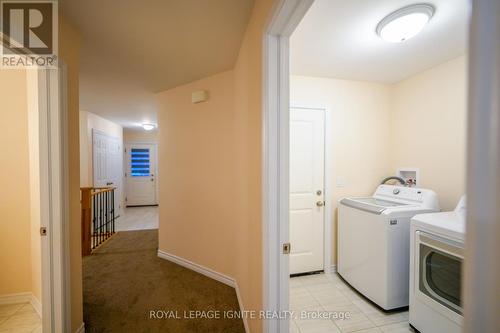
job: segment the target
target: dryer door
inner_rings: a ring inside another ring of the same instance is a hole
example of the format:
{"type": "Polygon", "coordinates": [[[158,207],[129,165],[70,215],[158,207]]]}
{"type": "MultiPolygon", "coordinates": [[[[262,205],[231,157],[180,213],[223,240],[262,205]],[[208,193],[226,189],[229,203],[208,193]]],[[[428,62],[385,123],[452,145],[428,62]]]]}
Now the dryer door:
{"type": "Polygon", "coordinates": [[[418,268],[417,285],[418,287],[417,296],[440,312],[447,314],[447,316],[456,321],[461,321],[462,313],[462,297],[461,293],[463,252],[463,244],[420,231],[417,231],[418,268]]]}

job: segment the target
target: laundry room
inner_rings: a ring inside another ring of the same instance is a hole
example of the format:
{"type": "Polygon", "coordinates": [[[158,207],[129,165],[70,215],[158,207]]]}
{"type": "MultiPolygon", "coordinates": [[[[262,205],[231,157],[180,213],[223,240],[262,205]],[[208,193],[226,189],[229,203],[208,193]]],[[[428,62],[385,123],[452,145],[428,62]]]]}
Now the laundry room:
{"type": "MultiPolygon", "coordinates": [[[[290,38],[290,224],[290,307],[292,311],[314,310],[351,312],[352,320],[292,320],[290,332],[361,332],[365,330],[399,332],[459,332],[461,323],[460,280],[461,260],[450,260],[452,251],[428,252],[427,275],[432,275],[431,267],[446,267],[430,284],[435,289],[414,298],[433,298],[417,316],[435,319],[430,328],[422,325],[420,318],[412,319],[410,300],[413,286],[428,283],[416,280],[409,266],[425,259],[415,257],[424,254],[412,252],[412,246],[425,239],[414,239],[410,231],[415,216],[445,212],[459,212],[465,208],[467,100],[467,51],[470,9],[468,0],[434,0],[424,3],[402,0],[361,1],[315,0],[290,38]]],[[[463,241],[464,232],[453,224],[452,238],[455,245],[463,241]]],[[[443,218],[449,222],[450,216],[436,215],[437,220],[443,218]]]]}

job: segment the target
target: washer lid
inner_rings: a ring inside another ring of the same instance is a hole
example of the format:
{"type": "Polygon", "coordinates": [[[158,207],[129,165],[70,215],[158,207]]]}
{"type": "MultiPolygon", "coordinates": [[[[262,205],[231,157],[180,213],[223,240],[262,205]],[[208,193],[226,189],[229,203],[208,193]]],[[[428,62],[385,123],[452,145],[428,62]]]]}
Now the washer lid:
{"type": "Polygon", "coordinates": [[[372,197],[368,197],[364,198],[345,198],[340,201],[343,204],[347,206],[369,212],[377,214],[381,214],[385,210],[388,208],[393,208],[397,207],[408,206],[408,204],[379,199],[372,197]]]}

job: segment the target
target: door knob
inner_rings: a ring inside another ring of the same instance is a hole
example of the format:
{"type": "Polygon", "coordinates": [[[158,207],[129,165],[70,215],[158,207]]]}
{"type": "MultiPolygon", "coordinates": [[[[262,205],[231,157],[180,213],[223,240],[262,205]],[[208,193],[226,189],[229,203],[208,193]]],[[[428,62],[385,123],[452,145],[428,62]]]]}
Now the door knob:
{"type": "Polygon", "coordinates": [[[320,207],[324,206],[324,201],[317,201],[316,204],[316,206],[320,207]]]}

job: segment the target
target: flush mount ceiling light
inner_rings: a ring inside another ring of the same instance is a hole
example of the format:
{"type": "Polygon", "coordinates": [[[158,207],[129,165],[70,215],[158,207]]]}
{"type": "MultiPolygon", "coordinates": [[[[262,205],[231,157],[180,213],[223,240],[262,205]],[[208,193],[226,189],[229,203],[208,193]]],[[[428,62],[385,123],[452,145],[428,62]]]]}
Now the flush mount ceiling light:
{"type": "Polygon", "coordinates": [[[395,43],[403,42],[417,35],[425,26],[434,14],[435,10],[434,6],[429,4],[414,4],[400,9],[388,15],[383,19],[381,20],[376,29],[377,34],[385,41],[395,43]]]}
{"type": "Polygon", "coordinates": [[[155,125],[153,124],[146,123],[142,124],[143,129],[147,131],[153,130],[155,127],[155,125]]]}

